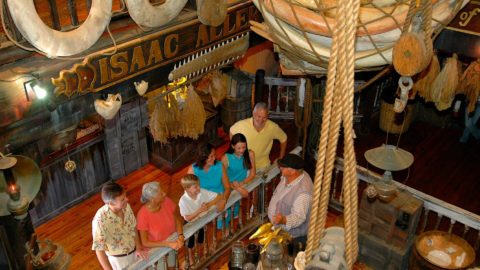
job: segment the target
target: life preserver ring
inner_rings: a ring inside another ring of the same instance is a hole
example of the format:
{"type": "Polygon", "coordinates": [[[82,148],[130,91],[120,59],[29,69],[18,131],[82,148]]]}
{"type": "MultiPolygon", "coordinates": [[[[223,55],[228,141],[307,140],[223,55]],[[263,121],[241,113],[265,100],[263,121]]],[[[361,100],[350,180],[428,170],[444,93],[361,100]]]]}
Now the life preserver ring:
{"type": "MultiPolygon", "coordinates": [[[[269,25],[270,34],[275,37],[272,41],[281,43],[280,46],[287,50],[294,51],[302,55],[303,59],[311,63],[317,63],[319,59],[328,62],[330,55],[330,46],[321,40],[325,37],[307,32],[303,33],[299,30],[270,13],[264,2],[268,0],[252,0],[257,7],[261,11],[265,21],[269,25]],[[290,46],[293,42],[296,46],[290,46]],[[306,36],[310,41],[305,40],[306,36]]],[[[392,57],[392,53],[393,43],[389,46],[385,46],[380,53],[375,49],[367,49],[357,48],[355,55],[355,68],[365,68],[379,66],[391,63],[392,57]]],[[[431,22],[434,29],[440,26],[439,22],[443,22],[448,19],[453,11],[453,6],[456,0],[440,0],[434,7],[433,14],[434,20],[431,22]]],[[[462,7],[469,1],[463,0],[462,7]]]]}
{"type": "MultiPolygon", "coordinates": [[[[316,0],[291,0],[292,2],[302,6],[307,7],[311,9],[316,10],[319,6],[324,9],[329,9],[337,6],[339,1],[337,0],[322,0],[319,4],[318,2],[320,1],[316,0]]],[[[398,3],[400,1],[394,0],[372,0],[368,3],[372,6],[380,7],[384,7],[394,5],[398,3]]]]}
{"type": "MultiPolygon", "coordinates": [[[[307,32],[320,35],[331,36],[331,29],[335,29],[336,19],[301,6],[292,5],[287,0],[262,0],[263,6],[270,13],[276,17],[290,24],[299,29],[303,29],[307,32]]],[[[359,19],[365,27],[358,27],[356,33],[357,36],[375,35],[396,29],[403,25],[408,14],[409,4],[399,4],[392,7],[379,8],[373,7],[361,7],[359,11],[359,19]],[[386,14],[390,14],[388,17],[386,14]]],[[[436,3],[438,0],[433,0],[432,3],[436,3]]]]}
{"type": "Polygon", "coordinates": [[[140,26],[151,27],[158,27],[163,25],[167,23],[177,16],[181,11],[186,4],[188,0],[167,0],[162,4],[157,6],[153,6],[148,0],[125,0],[130,15],[135,22],[140,26]]]}
{"type": "Polygon", "coordinates": [[[37,13],[33,0],[7,0],[8,6],[14,22],[16,26],[23,36],[37,49],[45,53],[50,57],[65,56],[71,56],[82,52],[91,47],[100,37],[109,23],[111,18],[112,0],[93,0],[89,15],[83,24],[77,28],[71,31],[63,32],[52,29],[44,23],[37,13]]]}

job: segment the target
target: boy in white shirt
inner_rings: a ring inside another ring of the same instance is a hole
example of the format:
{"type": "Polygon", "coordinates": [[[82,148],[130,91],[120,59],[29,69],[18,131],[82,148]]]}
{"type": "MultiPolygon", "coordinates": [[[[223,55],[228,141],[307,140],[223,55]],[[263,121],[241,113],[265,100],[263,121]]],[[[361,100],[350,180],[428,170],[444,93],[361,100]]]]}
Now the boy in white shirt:
{"type": "MultiPolygon", "coordinates": [[[[187,223],[192,221],[204,213],[208,211],[210,207],[219,203],[222,196],[219,194],[200,188],[199,184],[199,180],[197,176],[193,174],[186,174],[181,180],[181,184],[185,191],[179,201],[179,207],[180,213],[187,223]]],[[[193,253],[192,249],[195,244],[193,236],[188,239],[188,244],[187,244],[191,265],[193,262],[193,253]]],[[[203,245],[204,235],[204,230],[199,230],[197,242],[203,245]]],[[[199,250],[202,250],[201,246],[199,250]]]]}

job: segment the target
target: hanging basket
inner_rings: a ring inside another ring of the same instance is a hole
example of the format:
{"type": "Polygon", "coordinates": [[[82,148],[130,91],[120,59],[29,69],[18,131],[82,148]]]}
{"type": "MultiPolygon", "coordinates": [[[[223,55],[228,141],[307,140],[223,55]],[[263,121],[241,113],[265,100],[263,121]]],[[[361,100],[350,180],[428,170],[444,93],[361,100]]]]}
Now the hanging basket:
{"type": "Polygon", "coordinates": [[[396,120],[396,114],[393,109],[393,105],[383,100],[381,102],[379,126],[381,130],[393,134],[402,134],[407,131],[413,120],[414,116],[414,104],[408,104],[406,107],[404,112],[405,114],[403,121],[403,123],[398,123],[394,120],[396,120]]]}

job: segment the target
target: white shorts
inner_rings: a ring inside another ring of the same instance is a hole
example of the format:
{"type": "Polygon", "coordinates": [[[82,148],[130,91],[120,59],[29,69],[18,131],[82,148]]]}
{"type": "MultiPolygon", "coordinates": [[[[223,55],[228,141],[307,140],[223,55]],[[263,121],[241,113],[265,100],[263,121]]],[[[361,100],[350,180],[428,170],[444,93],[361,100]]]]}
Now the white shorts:
{"type": "Polygon", "coordinates": [[[108,255],[107,256],[111,266],[113,270],[122,270],[126,269],[136,261],[135,251],[130,254],[122,257],[116,257],[108,255]]]}

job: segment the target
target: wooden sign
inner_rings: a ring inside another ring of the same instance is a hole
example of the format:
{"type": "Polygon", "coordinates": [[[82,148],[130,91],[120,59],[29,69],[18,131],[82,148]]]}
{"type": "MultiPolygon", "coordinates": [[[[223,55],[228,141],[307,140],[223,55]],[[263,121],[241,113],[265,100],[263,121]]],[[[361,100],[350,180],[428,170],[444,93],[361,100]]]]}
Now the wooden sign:
{"type": "Polygon", "coordinates": [[[56,87],[54,92],[58,95],[63,94],[69,97],[75,94],[82,94],[90,92],[96,92],[162,66],[179,60],[193,53],[221,42],[236,35],[249,31],[249,20],[260,21],[261,14],[250,1],[229,10],[223,24],[217,27],[206,26],[195,20],[127,42],[118,46],[116,53],[112,55],[104,55],[111,49],[100,51],[87,57],[82,63],[76,64],[69,70],[61,71],[57,78],[52,78],[52,83],[56,87]]]}
{"type": "Polygon", "coordinates": [[[480,36],[480,1],[471,1],[462,9],[452,21],[447,28],[448,29],[474,35],[480,36]]]}

